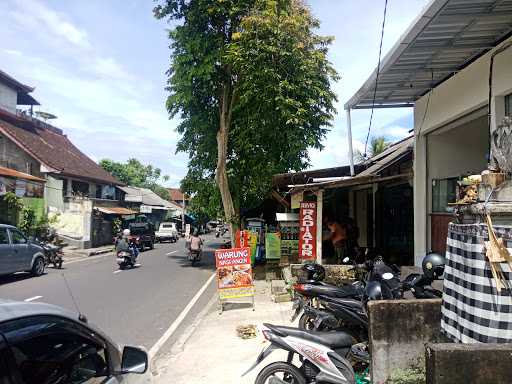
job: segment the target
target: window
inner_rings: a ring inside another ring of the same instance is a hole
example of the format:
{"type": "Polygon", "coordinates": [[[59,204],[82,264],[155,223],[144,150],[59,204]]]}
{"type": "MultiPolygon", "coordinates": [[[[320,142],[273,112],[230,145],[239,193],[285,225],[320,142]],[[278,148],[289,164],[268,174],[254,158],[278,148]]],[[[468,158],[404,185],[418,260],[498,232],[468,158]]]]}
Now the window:
{"type": "Polygon", "coordinates": [[[11,377],[5,358],[7,352],[7,348],[2,338],[0,336],[0,384],[10,384],[11,382],[11,377]]]}
{"type": "Polygon", "coordinates": [[[95,384],[104,382],[109,373],[105,349],[101,344],[86,336],[86,332],[77,325],[67,320],[49,316],[39,316],[12,321],[4,324],[0,330],[4,333],[13,355],[21,384],[37,384],[41,383],[52,384],[62,383],[85,384],[95,384]]]}
{"type": "Polygon", "coordinates": [[[26,244],[27,242],[27,240],[22,233],[16,230],[10,230],[13,244],[26,244]]]}
{"type": "Polygon", "coordinates": [[[448,203],[454,203],[457,199],[457,178],[451,178],[447,179],[436,179],[432,180],[432,212],[437,213],[448,212],[448,203]]]}
{"type": "Polygon", "coordinates": [[[68,180],[66,179],[62,179],[62,196],[65,197],[68,195],[68,180]]]}
{"type": "Polygon", "coordinates": [[[72,180],[72,191],[73,195],[82,196],[88,197],[89,193],[89,183],[79,181],[75,180],[72,180]]]}
{"type": "Polygon", "coordinates": [[[9,240],[6,228],[0,228],[0,245],[4,244],[9,244],[9,240]]]}
{"type": "Polygon", "coordinates": [[[505,96],[505,116],[512,116],[512,94],[508,94],[510,95],[505,96]]]}

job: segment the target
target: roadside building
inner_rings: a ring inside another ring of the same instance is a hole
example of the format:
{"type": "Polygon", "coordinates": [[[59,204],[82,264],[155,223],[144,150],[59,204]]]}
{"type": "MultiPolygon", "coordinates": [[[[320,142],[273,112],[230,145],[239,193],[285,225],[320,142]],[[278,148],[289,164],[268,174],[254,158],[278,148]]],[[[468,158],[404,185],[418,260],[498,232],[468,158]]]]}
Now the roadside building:
{"type": "MultiPolygon", "coordinates": [[[[44,211],[58,216],[55,226],[59,234],[71,245],[83,248],[102,245],[112,241],[111,222],[100,215],[101,209],[121,208],[123,193],[115,188],[120,182],[113,177],[77,148],[61,130],[34,117],[31,108],[39,103],[28,94],[34,91],[32,87],[25,86],[3,72],[0,73],[0,165],[25,174],[44,180],[44,211]],[[22,106],[29,104],[30,109],[21,110],[22,106]]],[[[31,195],[29,187],[24,194],[31,195]]],[[[120,215],[134,212],[122,211],[120,215]]],[[[20,175],[19,180],[25,180],[20,175]]],[[[37,194],[41,194],[39,187],[37,194]]]]}
{"type": "Polygon", "coordinates": [[[168,188],[169,194],[169,199],[172,203],[181,207],[183,207],[187,208],[189,204],[189,197],[185,194],[178,188],[168,188]]]}
{"type": "Polygon", "coordinates": [[[126,207],[130,209],[146,216],[148,222],[152,223],[157,229],[161,222],[182,214],[182,210],[181,206],[169,201],[165,200],[149,189],[130,186],[119,186],[118,189],[125,194],[124,200],[126,207]]]}
{"type": "Polygon", "coordinates": [[[494,164],[490,156],[491,136],[506,115],[512,115],[512,10],[510,2],[488,1],[473,1],[469,3],[452,0],[433,0],[422,12],[382,61],[376,87],[377,69],[345,105],[348,115],[354,109],[413,107],[414,111],[414,243],[415,264],[419,266],[423,257],[428,251],[444,252],[446,248],[446,238],[449,222],[453,220],[453,209],[449,204],[455,202],[458,182],[465,176],[479,174],[494,164]]]}
{"type": "Polygon", "coordinates": [[[273,177],[274,187],[289,196],[291,212],[298,213],[300,201],[316,201],[316,253],[318,262],[335,264],[341,261],[336,259],[334,247],[329,238],[329,223],[339,223],[347,228],[347,237],[361,248],[363,253],[365,249],[383,256],[391,262],[401,265],[411,265],[413,261],[413,196],[412,185],[413,179],[412,170],[413,136],[391,145],[383,152],[355,166],[358,173],[354,176],[350,176],[350,166],[277,175],[273,177]],[[282,185],[292,180],[297,184],[282,185]]]}

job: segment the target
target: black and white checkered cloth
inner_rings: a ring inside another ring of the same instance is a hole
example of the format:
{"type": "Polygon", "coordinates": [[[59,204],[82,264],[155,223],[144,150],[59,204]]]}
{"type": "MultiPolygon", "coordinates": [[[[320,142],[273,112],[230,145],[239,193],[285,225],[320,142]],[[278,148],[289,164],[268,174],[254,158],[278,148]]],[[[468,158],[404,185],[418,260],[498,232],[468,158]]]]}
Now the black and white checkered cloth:
{"type": "MultiPolygon", "coordinates": [[[[450,223],[447,242],[446,265],[444,275],[443,299],[441,328],[445,335],[455,342],[468,343],[507,343],[512,342],[512,288],[502,290],[500,294],[496,291],[496,286],[489,264],[485,255],[484,241],[488,240],[487,226],[483,224],[462,225],[450,223]]],[[[506,227],[494,226],[497,236],[504,239],[506,247],[511,251],[512,245],[512,227],[506,227]]],[[[502,263],[501,268],[512,287],[512,271],[507,263],[502,263]]]]}

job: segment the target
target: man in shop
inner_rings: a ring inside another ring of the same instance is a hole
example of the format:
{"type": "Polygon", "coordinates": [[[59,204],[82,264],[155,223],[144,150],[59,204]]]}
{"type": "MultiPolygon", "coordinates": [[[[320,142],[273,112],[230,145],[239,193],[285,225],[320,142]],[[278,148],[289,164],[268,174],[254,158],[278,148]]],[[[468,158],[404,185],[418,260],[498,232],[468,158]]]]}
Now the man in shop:
{"type": "Polygon", "coordinates": [[[334,249],[334,254],[330,261],[333,264],[341,264],[343,260],[347,257],[352,261],[358,261],[360,254],[357,241],[358,235],[358,228],[348,219],[341,221],[328,217],[325,220],[329,233],[329,239],[334,249]]]}

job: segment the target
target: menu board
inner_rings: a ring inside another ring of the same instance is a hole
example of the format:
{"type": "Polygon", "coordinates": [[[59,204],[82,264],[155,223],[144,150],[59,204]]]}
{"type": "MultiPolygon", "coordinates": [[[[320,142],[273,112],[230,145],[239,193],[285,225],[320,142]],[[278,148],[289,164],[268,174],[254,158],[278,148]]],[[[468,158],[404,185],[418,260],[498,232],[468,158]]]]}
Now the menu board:
{"type": "Polygon", "coordinates": [[[254,287],[251,264],[251,254],[249,246],[240,248],[224,249],[215,250],[215,254],[217,274],[217,284],[219,296],[221,300],[225,299],[252,296],[254,295],[254,287]]]}

